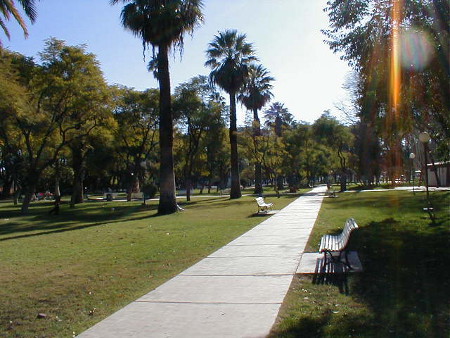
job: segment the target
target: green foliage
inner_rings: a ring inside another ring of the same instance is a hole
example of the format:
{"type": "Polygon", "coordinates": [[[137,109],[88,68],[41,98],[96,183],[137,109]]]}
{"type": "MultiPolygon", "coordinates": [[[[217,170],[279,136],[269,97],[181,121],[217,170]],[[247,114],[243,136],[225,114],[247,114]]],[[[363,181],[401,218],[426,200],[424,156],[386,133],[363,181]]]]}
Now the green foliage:
{"type": "Polygon", "coordinates": [[[257,60],[255,56],[253,45],[247,42],[245,34],[240,34],[235,30],[227,30],[215,36],[213,41],[209,45],[206,54],[208,59],[204,64],[212,69],[210,77],[213,82],[230,94],[235,94],[244,86],[245,82],[249,75],[249,67],[252,62],[257,60]]]}
{"type": "Polygon", "coordinates": [[[447,0],[406,1],[356,0],[349,1],[335,0],[328,1],[325,10],[329,15],[330,28],[323,31],[332,50],[337,53],[342,53],[342,58],[348,61],[358,73],[359,81],[354,90],[357,94],[358,115],[365,126],[361,126],[371,138],[368,142],[360,141],[362,167],[365,167],[363,175],[370,176],[374,173],[369,169],[378,158],[369,154],[371,145],[379,148],[384,161],[390,170],[402,160],[400,153],[404,143],[412,143],[420,131],[428,131],[436,145],[435,157],[444,160],[448,159],[450,120],[450,97],[448,93],[449,71],[449,30],[450,14],[447,0]],[[394,71],[398,71],[398,84],[392,81],[394,71]],[[377,137],[382,141],[375,145],[377,137]]]}
{"type": "Polygon", "coordinates": [[[0,135],[5,153],[14,154],[20,152],[23,162],[23,170],[20,182],[25,195],[22,211],[26,212],[29,202],[43,171],[55,163],[64,147],[71,145],[77,145],[95,130],[98,132],[102,126],[108,126],[109,130],[113,124],[107,104],[109,96],[106,84],[94,55],[86,53],[84,47],[76,47],[66,46],[63,41],[51,39],[46,42],[46,47],[40,55],[42,64],[38,64],[20,55],[3,51],[4,55],[0,79],[13,74],[9,94],[14,95],[14,91],[23,96],[15,101],[3,100],[5,113],[0,121],[3,131],[0,135]]]}
{"type": "Polygon", "coordinates": [[[267,127],[274,129],[277,136],[281,137],[284,129],[288,128],[292,126],[294,122],[294,117],[282,103],[278,102],[274,102],[264,113],[264,118],[265,116],[266,121],[265,123],[267,127]]]}
{"type": "Polygon", "coordinates": [[[143,41],[143,45],[164,46],[174,45],[182,48],[183,44],[183,39],[186,32],[192,33],[195,28],[203,21],[203,15],[201,11],[203,4],[201,0],[171,0],[165,1],[143,0],[109,0],[112,5],[121,2],[126,4],[122,10],[121,17],[123,26],[131,31],[143,41]]]}
{"type": "Polygon", "coordinates": [[[200,150],[207,148],[210,139],[218,136],[215,132],[223,126],[222,116],[224,108],[220,101],[215,100],[217,97],[215,89],[209,84],[207,78],[203,76],[193,77],[190,81],[178,86],[175,90],[175,98],[173,106],[175,114],[178,118],[180,129],[180,134],[177,152],[181,170],[181,178],[187,191],[187,199],[190,200],[190,190],[193,181],[198,181],[200,175],[202,171],[208,171],[205,153],[200,150]],[[196,174],[194,179],[193,175],[195,170],[196,174]]]}
{"type": "Polygon", "coordinates": [[[259,118],[257,114],[258,110],[262,109],[265,104],[270,101],[270,100],[273,95],[271,91],[272,87],[271,82],[275,80],[274,78],[269,75],[269,71],[261,65],[250,64],[248,71],[248,77],[244,84],[244,87],[240,94],[238,98],[245,106],[246,108],[254,113],[254,120],[259,122],[259,118]]]}
{"type": "MultiPolygon", "coordinates": [[[[10,36],[9,31],[7,28],[5,21],[9,21],[11,16],[14,18],[21,27],[26,38],[28,36],[28,32],[26,24],[22,16],[16,6],[14,1],[10,0],[0,0],[0,12],[2,17],[0,17],[0,26],[9,40],[10,36]]],[[[20,0],[19,2],[23,10],[32,23],[35,21],[37,15],[36,10],[35,0],[20,0]]],[[[0,42],[0,48],[1,46],[1,40],[0,42]]]]}
{"type": "Polygon", "coordinates": [[[231,181],[231,187],[230,198],[241,198],[239,172],[238,137],[237,133],[236,110],[236,95],[243,87],[249,75],[249,67],[252,62],[257,60],[252,44],[247,42],[245,34],[240,34],[235,30],[227,30],[224,32],[219,32],[210,43],[206,52],[207,58],[205,65],[211,68],[210,80],[226,91],[230,97],[230,124],[229,133],[230,141],[231,181]]]}
{"type": "Polygon", "coordinates": [[[116,155],[117,159],[114,172],[119,176],[123,177],[129,184],[128,188],[139,192],[139,185],[143,185],[146,180],[155,181],[157,174],[158,150],[159,96],[159,91],[156,89],[150,89],[143,91],[136,91],[135,89],[114,87],[115,101],[114,115],[118,124],[118,128],[115,134],[115,141],[116,155]]]}

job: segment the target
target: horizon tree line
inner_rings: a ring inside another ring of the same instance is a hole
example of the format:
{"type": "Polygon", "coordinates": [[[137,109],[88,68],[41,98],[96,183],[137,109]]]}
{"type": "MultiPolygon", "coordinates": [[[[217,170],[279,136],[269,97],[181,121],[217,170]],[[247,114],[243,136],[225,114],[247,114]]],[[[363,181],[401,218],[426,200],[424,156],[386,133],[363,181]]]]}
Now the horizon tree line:
{"type": "MultiPolygon", "coordinates": [[[[444,41],[448,34],[448,9],[442,1],[408,2],[408,18],[394,18],[392,14],[398,1],[386,6],[378,6],[378,0],[369,2],[353,1],[346,5],[337,0],[328,2],[326,7],[330,20],[330,29],[324,31],[330,46],[335,52],[341,51],[357,73],[358,81],[351,89],[355,94],[355,102],[360,120],[352,132],[358,144],[352,150],[358,154],[358,171],[363,173],[367,183],[373,183],[373,178],[381,176],[381,167],[387,168],[391,177],[397,176],[402,166],[405,148],[411,149],[419,130],[428,130],[433,136],[436,159],[448,159],[448,96],[441,85],[448,82],[448,62],[439,63],[446,51],[444,41]],[[430,44],[435,53],[429,65],[411,64],[410,77],[403,71],[404,84],[400,93],[401,101],[391,113],[390,106],[391,98],[383,87],[388,82],[390,55],[393,38],[390,19],[407,31],[412,26],[428,31],[433,40],[430,44]],[[359,32],[364,29],[377,43],[366,49],[364,36],[340,34],[344,26],[359,32]],[[346,12],[376,7],[382,15],[367,21],[369,11],[360,11],[345,21],[340,21],[346,12]],[[414,94],[427,83],[428,91],[416,100],[414,94]],[[369,25],[378,20],[380,35],[369,25]],[[392,118],[392,113],[405,115],[403,119],[392,118]],[[373,64],[381,70],[374,77],[373,64]],[[366,26],[359,27],[359,22],[367,22],[366,26]]],[[[115,119],[106,118],[101,122],[86,116],[101,116],[111,108],[107,98],[111,97],[94,57],[77,47],[65,46],[63,42],[53,39],[41,55],[42,64],[37,66],[32,59],[17,55],[2,62],[3,78],[5,82],[2,155],[7,153],[2,172],[9,166],[27,172],[22,182],[27,191],[22,211],[26,212],[35,184],[48,168],[55,168],[55,176],[59,178],[58,168],[70,154],[73,163],[74,177],[73,188],[79,192],[73,196],[71,204],[79,203],[85,172],[85,163],[99,128],[114,129],[115,119]],[[89,83],[94,72],[101,87],[83,89],[83,82],[89,83]],[[78,64],[82,58],[93,71],[76,70],[71,64],[78,64]],[[88,103],[92,104],[98,98],[100,111],[82,106],[88,103]],[[22,135],[18,142],[12,142],[17,135],[22,135]],[[46,153],[48,147],[54,148],[51,154],[46,153]],[[74,95],[77,91],[83,93],[85,97],[74,95]],[[100,95],[90,97],[96,90],[100,95]],[[28,95],[24,100],[19,93],[28,95]]],[[[210,85],[216,85],[229,94],[229,129],[231,190],[230,198],[241,198],[241,191],[239,147],[243,142],[238,139],[239,132],[236,121],[236,103],[238,99],[253,115],[251,134],[251,158],[255,179],[255,194],[262,194],[262,167],[271,169],[271,175],[280,178],[276,153],[270,146],[271,141],[282,154],[287,136],[283,133],[283,122],[295,128],[302,124],[288,120],[289,114],[282,104],[274,104],[266,111],[267,127],[273,126],[273,137],[270,141],[261,131],[258,112],[272,97],[272,78],[264,67],[259,64],[252,45],[246,41],[246,36],[234,30],[226,30],[217,34],[207,48],[205,65],[211,68],[210,85]]],[[[175,195],[174,129],[175,113],[172,101],[168,60],[169,53],[175,49],[182,51],[184,34],[193,32],[203,21],[202,0],[171,0],[163,1],[141,0],[111,0],[111,4],[124,3],[121,18],[122,25],[143,41],[144,52],[151,46],[153,53],[148,66],[160,84],[157,117],[158,132],[152,132],[151,150],[159,149],[159,176],[160,200],[158,210],[161,215],[177,211],[175,195]]],[[[184,159],[184,179],[189,187],[196,155],[199,151],[201,137],[209,127],[198,119],[215,113],[206,113],[208,104],[191,82],[191,87],[178,92],[177,97],[188,109],[178,113],[183,116],[189,156],[184,159]]],[[[348,164],[347,152],[352,148],[348,130],[330,122],[330,116],[323,116],[322,125],[316,127],[313,137],[316,143],[336,148],[340,164],[341,188],[345,190],[348,164]]],[[[141,144],[125,161],[128,165],[130,189],[136,189],[137,179],[147,167],[147,156],[141,144]]],[[[26,15],[33,21],[36,15],[34,1],[22,1],[26,15]]],[[[2,13],[6,19],[12,14],[26,32],[16,8],[8,7],[2,13]]],[[[216,111],[223,113],[223,103],[215,102],[216,111]]],[[[309,159],[317,149],[303,153],[309,159]]],[[[0,21],[4,32],[8,36],[6,26],[0,21]]],[[[130,145],[123,140],[125,148],[131,150],[130,145]]],[[[311,149],[311,145],[305,142],[304,147],[311,149]]],[[[308,171],[317,172],[313,165],[308,171]]],[[[143,141],[149,135],[141,135],[143,141]]]]}

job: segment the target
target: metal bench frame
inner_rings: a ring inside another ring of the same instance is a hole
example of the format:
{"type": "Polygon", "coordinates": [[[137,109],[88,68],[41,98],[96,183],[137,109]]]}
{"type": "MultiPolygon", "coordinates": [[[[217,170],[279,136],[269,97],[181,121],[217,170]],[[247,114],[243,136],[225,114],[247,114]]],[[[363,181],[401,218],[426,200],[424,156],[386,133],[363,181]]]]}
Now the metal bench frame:
{"type": "Polygon", "coordinates": [[[273,203],[267,203],[265,202],[263,197],[257,197],[255,199],[258,205],[258,213],[263,212],[267,213],[268,211],[272,209],[273,205],[273,203]]]}

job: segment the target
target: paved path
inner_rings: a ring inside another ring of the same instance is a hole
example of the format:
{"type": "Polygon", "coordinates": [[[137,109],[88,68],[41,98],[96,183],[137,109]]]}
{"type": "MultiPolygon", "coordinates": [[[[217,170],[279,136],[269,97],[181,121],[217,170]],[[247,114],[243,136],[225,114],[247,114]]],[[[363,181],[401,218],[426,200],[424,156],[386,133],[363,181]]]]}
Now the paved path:
{"type": "Polygon", "coordinates": [[[269,333],[295,273],[309,236],[318,214],[326,187],[319,187],[300,197],[283,209],[257,226],[159,287],[128,305],[83,333],[78,337],[184,337],[264,337],[269,333]]]}

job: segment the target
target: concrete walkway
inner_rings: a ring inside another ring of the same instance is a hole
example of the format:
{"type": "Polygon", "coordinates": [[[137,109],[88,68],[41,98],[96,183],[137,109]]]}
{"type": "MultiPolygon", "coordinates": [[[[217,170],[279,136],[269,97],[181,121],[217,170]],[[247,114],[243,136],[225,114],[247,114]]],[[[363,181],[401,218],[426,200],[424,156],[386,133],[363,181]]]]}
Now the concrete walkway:
{"type": "Polygon", "coordinates": [[[318,214],[326,187],[321,186],[302,196],[274,215],[264,221],[257,226],[159,287],[128,305],[83,333],[78,337],[197,337],[264,337],[269,333],[295,273],[311,231],[318,214]]]}

